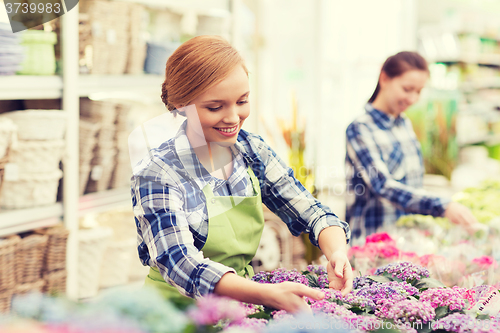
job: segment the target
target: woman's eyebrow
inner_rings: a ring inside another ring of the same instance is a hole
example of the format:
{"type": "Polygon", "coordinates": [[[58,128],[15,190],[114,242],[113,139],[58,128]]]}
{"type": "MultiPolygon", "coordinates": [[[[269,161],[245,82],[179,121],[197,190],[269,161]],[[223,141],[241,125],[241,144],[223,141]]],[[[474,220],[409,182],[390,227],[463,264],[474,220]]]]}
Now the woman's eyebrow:
{"type": "MultiPolygon", "coordinates": [[[[209,100],[203,101],[200,103],[221,103],[225,102],[225,100],[221,100],[215,99],[213,100],[209,100]]],[[[241,95],[240,98],[245,97],[251,92],[249,91],[247,91],[247,92],[241,95]]]]}

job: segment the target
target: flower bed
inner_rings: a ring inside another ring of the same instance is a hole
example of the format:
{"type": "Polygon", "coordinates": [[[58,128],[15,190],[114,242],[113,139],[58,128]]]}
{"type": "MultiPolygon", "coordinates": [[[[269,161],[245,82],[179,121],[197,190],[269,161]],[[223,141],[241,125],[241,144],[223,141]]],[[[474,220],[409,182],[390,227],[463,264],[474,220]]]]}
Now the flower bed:
{"type": "Polygon", "coordinates": [[[500,308],[496,308],[498,289],[487,286],[480,286],[469,289],[457,287],[449,288],[431,276],[426,268],[409,262],[389,263],[375,270],[374,274],[355,277],[353,291],[343,297],[338,291],[324,288],[327,278],[326,269],[321,266],[308,266],[306,271],[280,269],[270,272],[260,272],[252,279],[260,283],[280,283],[286,281],[305,284],[324,292],[325,298],[319,301],[305,298],[313,313],[295,315],[258,305],[247,304],[212,295],[197,300],[196,304],[182,311],[165,301],[156,293],[148,289],[132,292],[110,292],[98,300],[90,303],[78,304],[59,298],[53,298],[37,293],[14,299],[11,315],[4,317],[0,322],[0,332],[75,333],[92,333],[207,332],[310,332],[414,332],[425,333],[430,332],[485,333],[500,332],[500,319],[495,316],[500,308]]]}

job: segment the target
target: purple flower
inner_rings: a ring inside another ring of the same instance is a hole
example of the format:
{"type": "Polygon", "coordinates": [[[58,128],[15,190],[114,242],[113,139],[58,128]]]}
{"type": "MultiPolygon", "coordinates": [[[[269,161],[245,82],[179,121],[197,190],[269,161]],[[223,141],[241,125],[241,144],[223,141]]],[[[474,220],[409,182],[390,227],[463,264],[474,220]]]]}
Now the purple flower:
{"type": "MultiPolygon", "coordinates": [[[[340,291],[328,288],[313,288],[320,291],[322,291],[325,295],[325,297],[321,300],[320,301],[326,301],[333,302],[337,300],[342,301],[343,297],[340,291]]],[[[308,304],[312,304],[319,301],[308,297],[305,297],[305,300],[308,304]]]]}
{"type": "Polygon", "coordinates": [[[421,293],[420,300],[424,302],[429,302],[434,309],[441,306],[448,307],[452,311],[457,310],[461,310],[466,306],[465,301],[462,297],[458,290],[453,289],[449,288],[433,288],[425,291],[421,293]]]}
{"type": "Polygon", "coordinates": [[[287,281],[303,284],[307,286],[309,285],[309,281],[306,276],[302,274],[295,269],[291,270],[287,270],[284,268],[279,268],[270,272],[260,272],[256,274],[252,277],[252,280],[261,283],[270,283],[274,284],[277,283],[281,283],[287,281]]]}
{"type": "Polygon", "coordinates": [[[284,310],[276,310],[278,311],[274,311],[271,313],[271,317],[276,321],[277,320],[290,319],[294,318],[293,315],[284,310]]]}
{"type": "Polygon", "coordinates": [[[255,304],[246,303],[242,303],[243,307],[245,308],[246,316],[248,316],[254,314],[258,312],[264,311],[264,306],[255,304]]]}
{"type": "Polygon", "coordinates": [[[329,282],[328,275],[324,274],[325,275],[319,275],[318,278],[318,283],[320,288],[323,289],[329,288],[329,282]]]}
{"type": "Polygon", "coordinates": [[[198,299],[196,303],[196,307],[188,310],[188,315],[194,322],[197,326],[208,325],[215,325],[221,320],[226,320],[229,322],[237,322],[246,317],[246,310],[242,303],[229,299],[229,298],[217,296],[213,294],[208,295],[198,299]]]}
{"type": "Polygon", "coordinates": [[[327,270],[326,270],[325,266],[319,265],[308,265],[306,269],[308,271],[317,275],[325,275],[327,274],[327,270]]]}
{"type": "Polygon", "coordinates": [[[327,301],[325,300],[320,300],[322,301],[317,301],[311,304],[310,306],[314,313],[318,313],[319,312],[328,314],[332,314],[337,316],[346,317],[352,317],[357,315],[343,306],[342,306],[336,303],[327,301]]]}
{"type": "Polygon", "coordinates": [[[390,274],[393,278],[397,278],[403,281],[409,282],[413,280],[419,280],[422,278],[426,277],[426,278],[430,277],[429,271],[425,268],[421,266],[414,264],[410,262],[401,262],[399,263],[392,263],[382,267],[377,268],[374,275],[382,275],[386,273],[390,274]]]}
{"type": "Polygon", "coordinates": [[[245,318],[240,321],[236,323],[232,323],[228,325],[227,330],[228,331],[230,331],[239,332],[243,330],[247,330],[255,332],[262,332],[266,327],[268,323],[268,320],[264,319],[250,318],[245,318]]]}
{"type": "Polygon", "coordinates": [[[388,300],[381,300],[376,303],[378,307],[375,314],[381,318],[384,318],[392,320],[397,324],[415,323],[418,324],[426,324],[435,318],[435,313],[434,309],[429,302],[421,302],[414,300],[406,300],[395,301],[386,299],[388,300]]]}
{"type": "Polygon", "coordinates": [[[441,329],[449,332],[464,333],[490,333],[499,332],[500,326],[496,321],[485,320],[481,320],[477,319],[472,316],[466,314],[454,313],[438,320],[432,323],[432,329],[435,330],[441,329]]]}
{"type": "Polygon", "coordinates": [[[418,295],[418,289],[405,282],[399,282],[393,281],[391,282],[374,284],[365,286],[359,289],[354,289],[351,293],[353,297],[346,295],[346,302],[353,302],[353,305],[357,305],[361,302],[368,306],[374,306],[378,301],[387,299],[395,301],[399,301],[407,299],[408,296],[418,295]]]}
{"type": "Polygon", "coordinates": [[[374,281],[365,276],[358,276],[360,277],[355,277],[353,281],[353,289],[358,289],[365,286],[369,286],[377,282],[374,281]]]}

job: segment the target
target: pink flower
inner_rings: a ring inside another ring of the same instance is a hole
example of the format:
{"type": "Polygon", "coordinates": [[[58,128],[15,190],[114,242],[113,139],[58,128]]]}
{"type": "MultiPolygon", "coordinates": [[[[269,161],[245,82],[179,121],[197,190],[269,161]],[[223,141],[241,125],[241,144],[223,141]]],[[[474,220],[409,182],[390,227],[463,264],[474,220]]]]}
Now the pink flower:
{"type": "Polygon", "coordinates": [[[246,317],[246,309],[242,304],[229,298],[217,296],[213,294],[208,295],[198,299],[196,303],[197,307],[188,310],[188,315],[194,322],[197,326],[208,325],[215,325],[221,320],[226,320],[230,322],[238,322],[246,317]]]}
{"type": "Polygon", "coordinates": [[[366,237],[366,244],[371,243],[380,243],[378,242],[386,243],[395,244],[395,242],[390,236],[390,235],[384,232],[380,233],[376,233],[366,237]]]}
{"type": "Polygon", "coordinates": [[[489,256],[482,256],[472,260],[472,263],[474,263],[478,265],[483,269],[486,269],[490,267],[496,268],[498,265],[495,259],[489,256]]]}
{"type": "Polygon", "coordinates": [[[399,249],[396,247],[392,245],[387,245],[380,249],[379,253],[382,258],[390,259],[397,258],[399,257],[400,253],[399,249]]]}

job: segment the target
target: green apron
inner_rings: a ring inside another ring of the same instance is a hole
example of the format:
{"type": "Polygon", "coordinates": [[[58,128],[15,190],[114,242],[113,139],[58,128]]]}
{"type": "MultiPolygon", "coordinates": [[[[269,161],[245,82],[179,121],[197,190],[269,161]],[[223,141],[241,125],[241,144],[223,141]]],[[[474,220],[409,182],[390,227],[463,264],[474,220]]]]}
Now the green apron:
{"type": "MultiPolygon", "coordinates": [[[[264,220],[259,182],[250,166],[248,170],[254,191],[254,196],[249,197],[233,196],[214,196],[209,183],[202,189],[205,196],[209,221],[208,234],[207,240],[202,249],[204,256],[214,261],[233,268],[240,277],[252,277],[254,272],[250,263],[255,254],[260,242],[264,226],[264,220]]],[[[188,298],[180,294],[178,290],[165,281],[157,268],[151,267],[144,286],[154,287],[166,298],[176,303],[186,302],[188,298]]]]}

